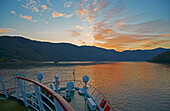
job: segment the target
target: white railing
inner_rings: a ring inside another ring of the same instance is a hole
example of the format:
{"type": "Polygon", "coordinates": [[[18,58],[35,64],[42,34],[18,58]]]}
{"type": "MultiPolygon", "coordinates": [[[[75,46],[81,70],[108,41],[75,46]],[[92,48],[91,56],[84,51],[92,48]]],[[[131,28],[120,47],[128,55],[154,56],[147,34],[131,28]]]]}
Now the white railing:
{"type": "Polygon", "coordinates": [[[3,82],[1,77],[0,76],[0,81],[2,89],[1,87],[0,90],[2,90],[2,92],[1,93],[5,95],[7,99],[8,97],[9,99],[9,97],[6,90],[3,82]]]}
{"type": "MultiPolygon", "coordinates": [[[[110,111],[114,111],[114,109],[112,105],[111,104],[107,99],[98,89],[91,85],[87,83],[87,85],[88,89],[86,90],[88,94],[88,97],[92,98],[95,103],[96,103],[99,110],[102,110],[106,107],[101,108],[100,103],[101,105],[102,100],[104,99],[106,102],[105,106],[108,105],[112,108],[111,109],[110,111]]],[[[79,90],[83,88],[84,84],[85,83],[79,80],[62,80],[64,81],[59,81],[59,87],[61,88],[66,87],[68,81],[73,81],[74,83],[74,85],[75,89],[79,90]]],[[[43,83],[43,84],[48,86],[49,88],[51,84],[53,87],[55,83],[56,82],[45,82],[47,83],[43,83]]]]}
{"type": "Polygon", "coordinates": [[[42,111],[74,111],[74,110],[61,96],[51,89],[44,85],[38,82],[28,79],[21,77],[16,76],[16,81],[15,81],[16,86],[15,87],[17,95],[17,99],[22,99],[26,107],[31,107],[36,110],[39,111],[39,110],[42,111]]]}
{"type": "MultiPolygon", "coordinates": [[[[64,110],[67,111],[73,111],[74,109],[58,94],[53,90],[49,88],[51,84],[54,88],[56,83],[57,82],[47,82],[42,84],[38,82],[24,78],[26,76],[22,75],[21,76],[20,78],[18,74],[16,74],[15,77],[15,88],[7,89],[6,93],[6,97],[8,97],[7,91],[14,90],[16,91],[16,95],[17,99],[21,99],[23,100],[26,107],[31,107],[36,110],[39,111],[49,110],[50,111],[55,111],[53,110],[60,111],[64,110]],[[51,99],[48,98],[50,97],[51,99]]],[[[89,84],[87,84],[88,89],[86,90],[88,94],[88,97],[92,98],[95,103],[96,103],[99,110],[104,110],[106,105],[108,105],[110,106],[112,111],[114,111],[114,109],[111,104],[103,94],[97,89],[93,86],[89,84]],[[104,98],[106,100],[106,104],[103,108],[100,106],[101,102],[104,98]]],[[[79,90],[83,88],[84,84],[82,81],[78,80],[66,80],[62,81],[59,81],[59,82],[58,86],[63,88],[65,87],[66,89],[67,83],[68,81],[72,81],[74,82],[74,86],[76,90],[79,90]]],[[[0,80],[1,84],[3,83],[1,79],[0,77],[0,80]]],[[[4,88],[6,91],[5,87],[4,88]]]]}

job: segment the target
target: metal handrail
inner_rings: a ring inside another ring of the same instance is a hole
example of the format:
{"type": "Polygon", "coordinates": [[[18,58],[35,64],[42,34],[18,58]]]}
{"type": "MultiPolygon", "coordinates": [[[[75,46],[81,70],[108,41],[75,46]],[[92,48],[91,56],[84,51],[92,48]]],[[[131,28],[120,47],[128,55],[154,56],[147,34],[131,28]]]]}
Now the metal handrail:
{"type": "MultiPolygon", "coordinates": [[[[107,102],[110,106],[113,111],[114,111],[114,109],[110,102],[109,101],[104,95],[102,92],[101,92],[96,88],[92,85],[87,83],[87,85],[95,89],[92,91],[97,91],[100,95],[101,93],[101,95],[107,102]]],[[[57,82],[62,82],[75,81],[83,83],[81,80],[61,80],[63,81],[59,81],[57,82]]],[[[44,82],[46,83],[42,83],[45,84],[54,83],[56,82],[44,82]]],[[[95,98],[94,97],[94,99],[95,99],[95,98]]]]}
{"type": "MultiPolygon", "coordinates": [[[[60,96],[59,99],[60,97],[63,101],[63,99],[58,93],[56,96],[56,92],[49,88],[42,84],[44,84],[53,84],[56,82],[46,82],[41,84],[42,83],[36,82],[25,78],[20,77],[16,77],[16,78],[26,80],[26,81],[29,80],[28,81],[33,83],[37,85],[39,85],[39,84],[43,85],[41,86],[43,87],[39,86],[46,91],[44,88],[47,88],[49,91],[46,92],[53,96],[54,94],[55,96],[53,97],[57,98],[56,97],[60,96]]],[[[87,83],[88,86],[90,86],[87,91],[88,93],[90,89],[91,91],[92,89],[92,91],[91,95],[92,93],[91,97],[93,95],[92,92],[93,94],[96,90],[98,93],[99,94],[103,97],[101,98],[103,98],[107,101],[107,105],[108,103],[109,105],[113,111],[114,111],[114,109],[110,102],[109,103],[109,99],[108,101],[107,98],[103,95],[105,94],[103,94],[96,88],[92,85],[87,83]]],[[[84,83],[80,80],[61,80],[63,81],[58,81],[61,82],[76,81],[82,83],[84,83]]],[[[11,89],[6,89],[7,91],[13,89],[15,88],[9,88],[11,89]]],[[[61,101],[57,99],[55,99],[58,101],[61,101]]],[[[96,98],[98,97],[94,98],[94,101],[96,98]]],[[[31,86],[33,85],[28,85],[31,86]]],[[[100,97],[99,99],[101,99],[100,97]]],[[[64,100],[63,102],[65,102],[64,100]]]]}
{"type": "Polygon", "coordinates": [[[45,90],[47,93],[54,97],[61,106],[65,111],[76,111],[69,105],[71,104],[68,104],[66,100],[61,97],[61,96],[51,89],[44,85],[38,82],[28,79],[20,77],[15,77],[18,79],[24,80],[32,83],[40,87],[41,87],[41,89],[45,90]]]}

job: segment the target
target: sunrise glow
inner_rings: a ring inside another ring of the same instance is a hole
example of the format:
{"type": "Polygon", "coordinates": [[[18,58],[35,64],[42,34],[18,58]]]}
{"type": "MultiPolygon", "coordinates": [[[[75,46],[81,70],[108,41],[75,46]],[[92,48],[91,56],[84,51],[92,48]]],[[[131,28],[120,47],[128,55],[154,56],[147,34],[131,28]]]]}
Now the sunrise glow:
{"type": "Polygon", "coordinates": [[[34,40],[45,41],[57,43],[62,42],[71,43],[77,45],[87,45],[100,47],[108,49],[114,49],[118,51],[130,50],[143,49],[151,49],[161,47],[166,48],[170,48],[170,0],[105,0],[0,0],[0,10],[1,14],[0,23],[0,35],[22,36],[34,40]]]}

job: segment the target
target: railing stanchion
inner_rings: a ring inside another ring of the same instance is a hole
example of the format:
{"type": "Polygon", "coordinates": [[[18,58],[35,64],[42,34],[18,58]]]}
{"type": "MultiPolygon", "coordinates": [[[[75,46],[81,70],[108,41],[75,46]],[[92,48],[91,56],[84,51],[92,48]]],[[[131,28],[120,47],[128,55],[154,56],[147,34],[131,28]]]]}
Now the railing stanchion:
{"type": "Polygon", "coordinates": [[[55,98],[56,97],[53,97],[55,106],[56,111],[64,111],[64,110],[55,98]]]}
{"type": "Polygon", "coordinates": [[[6,90],[1,77],[0,76],[0,81],[4,92],[6,97],[6,98],[10,98],[9,97],[6,90]]]}
{"type": "Polygon", "coordinates": [[[35,93],[35,94],[37,98],[39,106],[40,111],[45,111],[44,108],[44,107],[40,93],[40,91],[39,87],[35,84],[34,83],[35,93]]]}
{"type": "Polygon", "coordinates": [[[17,82],[17,78],[16,77],[20,74],[16,73],[15,72],[15,92],[16,90],[17,83],[16,82],[17,82]]]}
{"type": "Polygon", "coordinates": [[[95,88],[91,94],[91,96],[92,96],[95,90],[95,88]]]}
{"type": "Polygon", "coordinates": [[[95,99],[96,100],[100,94],[99,92],[95,99]]]}
{"type": "MultiPolygon", "coordinates": [[[[25,92],[22,88],[22,81],[18,80],[20,81],[18,81],[20,90],[24,101],[25,106],[28,107],[27,101],[25,96],[25,92]]],[[[24,85],[24,87],[25,87],[25,86],[24,85]]]]}
{"type": "Polygon", "coordinates": [[[19,81],[21,80],[17,79],[18,83],[17,94],[17,99],[21,98],[19,96],[19,88],[20,84],[19,81]]]}

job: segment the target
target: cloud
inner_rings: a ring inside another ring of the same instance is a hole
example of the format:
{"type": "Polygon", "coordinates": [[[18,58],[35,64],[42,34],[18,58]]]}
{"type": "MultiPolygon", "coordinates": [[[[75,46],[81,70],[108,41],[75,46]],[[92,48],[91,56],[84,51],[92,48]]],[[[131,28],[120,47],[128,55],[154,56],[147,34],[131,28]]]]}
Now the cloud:
{"type": "Polygon", "coordinates": [[[52,7],[53,6],[50,2],[50,0],[46,0],[47,3],[52,7]]]}
{"type": "Polygon", "coordinates": [[[124,27],[125,23],[123,22],[119,22],[117,23],[116,23],[114,28],[115,30],[119,30],[120,28],[124,27]]]}
{"type": "Polygon", "coordinates": [[[1,28],[0,31],[0,35],[2,33],[6,33],[11,32],[16,30],[17,29],[9,28],[1,28]]]}
{"type": "MultiPolygon", "coordinates": [[[[113,48],[119,51],[120,51],[131,48],[139,48],[143,47],[147,48],[152,47],[157,44],[164,44],[168,42],[170,40],[160,40],[156,38],[159,37],[168,37],[169,35],[170,34],[160,35],[153,35],[141,34],[119,33],[114,30],[114,26],[110,26],[110,24],[105,21],[101,21],[94,24],[94,26],[91,26],[93,30],[94,35],[93,36],[96,42],[94,44],[101,47],[108,48],[113,48]],[[131,47],[132,45],[133,47],[131,47]]],[[[118,22],[115,24],[120,25],[124,25],[124,23],[122,22],[118,22]]]]}
{"type": "MultiPolygon", "coordinates": [[[[151,21],[143,21],[143,17],[144,19],[150,15],[146,16],[146,12],[145,14],[139,14],[141,13],[134,15],[129,14],[128,15],[129,11],[127,8],[127,2],[123,1],[100,0],[96,0],[88,1],[84,0],[86,1],[80,1],[78,4],[79,8],[76,12],[83,21],[87,21],[91,24],[90,29],[95,42],[93,44],[101,47],[114,49],[119,50],[132,49],[137,49],[145,47],[152,47],[157,44],[165,44],[170,41],[166,40],[170,35],[168,30],[169,29],[168,24],[170,24],[165,21],[156,19],[151,21]],[[160,33],[164,33],[164,35],[160,35],[160,33]],[[142,20],[143,22],[140,21],[142,20]]],[[[80,26],[76,26],[75,28],[79,29],[80,26]]]]}
{"type": "Polygon", "coordinates": [[[85,14],[86,15],[87,10],[85,9],[79,9],[79,11],[78,9],[76,13],[82,18],[85,14]]]}
{"type": "Polygon", "coordinates": [[[164,34],[163,35],[159,35],[156,37],[170,37],[170,34],[164,34]]]}
{"type": "Polygon", "coordinates": [[[10,32],[8,31],[7,31],[0,29],[0,34],[3,33],[10,32]]]}
{"type": "Polygon", "coordinates": [[[108,5],[108,1],[106,0],[100,0],[96,1],[98,0],[93,0],[90,2],[87,0],[83,0],[85,1],[80,1],[78,4],[79,8],[76,13],[81,17],[79,18],[83,18],[84,17],[85,19],[83,21],[93,22],[91,21],[95,20],[95,17],[104,10],[105,10],[105,7],[106,9],[108,5]]]}
{"type": "Polygon", "coordinates": [[[20,17],[24,19],[30,20],[31,21],[32,20],[32,16],[25,15],[25,16],[21,14],[20,13],[20,17]]]}
{"type": "Polygon", "coordinates": [[[122,28],[121,26],[119,29],[120,31],[124,31],[134,33],[147,34],[156,33],[154,34],[162,33],[166,33],[170,32],[167,30],[170,30],[170,28],[166,27],[170,24],[169,23],[164,21],[160,19],[156,19],[158,20],[147,21],[142,23],[138,23],[134,24],[135,23],[131,24],[133,23],[128,24],[124,24],[122,28]]]}
{"type": "Polygon", "coordinates": [[[9,11],[13,14],[16,14],[16,12],[14,11],[9,11]]]}
{"type": "Polygon", "coordinates": [[[81,35],[79,31],[73,30],[68,30],[71,32],[71,36],[74,37],[80,36],[81,35]]]}
{"type": "Polygon", "coordinates": [[[34,11],[39,12],[38,8],[36,6],[32,5],[33,9],[32,8],[33,13],[34,11]]]}
{"type": "Polygon", "coordinates": [[[75,14],[68,14],[70,15],[66,15],[63,17],[68,18],[69,18],[73,16],[75,14]]]}
{"type": "Polygon", "coordinates": [[[29,9],[27,6],[23,5],[20,5],[26,9],[29,9]]]}
{"type": "Polygon", "coordinates": [[[52,17],[56,18],[54,17],[60,17],[65,16],[65,14],[57,12],[53,12],[52,15],[52,17]]]}
{"type": "Polygon", "coordinates": [[[47,22],[43,22],[47,24],[49,23],[47,22]]]}
{"type": "Polygon", "coordinates": [[[149,48],[155,46],[153,45],[158,45],[167,43],[169,41],[170,41],[170,40],[157,40],[159,41],[154,40],[156,41],[150,41],[146,43],[141,45],[141,47],[145,48],[149,48]]]}
{"type": "Polygon", "coordinates": [[[105,9],[108,5],[108,4],[107,0],[101,0],[97,2],[96,2],[95,6],[96,5],[95,11],[101,11],[105,9]]]}
{"type": "Polygon", "coordinates": [[[65,13],[53,12],[52,15],[53,18],[60,17],[69,18],[73,16],[75,14],[71,14],[67,15],[65,13]]]}
{"type": "Polygon", "coordinates": [[[41,5],[41,6],[44,10],[48,9],[46,5],[41,5]]]}
{"type": "Polygon", "coordinates": [[[78,25],[74,27],[78,29],[82,29],[84,28],[78,25]]]}
{"type": "Polygon", "coordinates": [[[37,22],[37,20],[32,20],[32,22],[37,22]]]}
{"type": "Polygon", "coordinates": [[[72,2],[67,2],[64,4],[64,8],[65,7],[69,8],[71,6],[72,2]]]}

